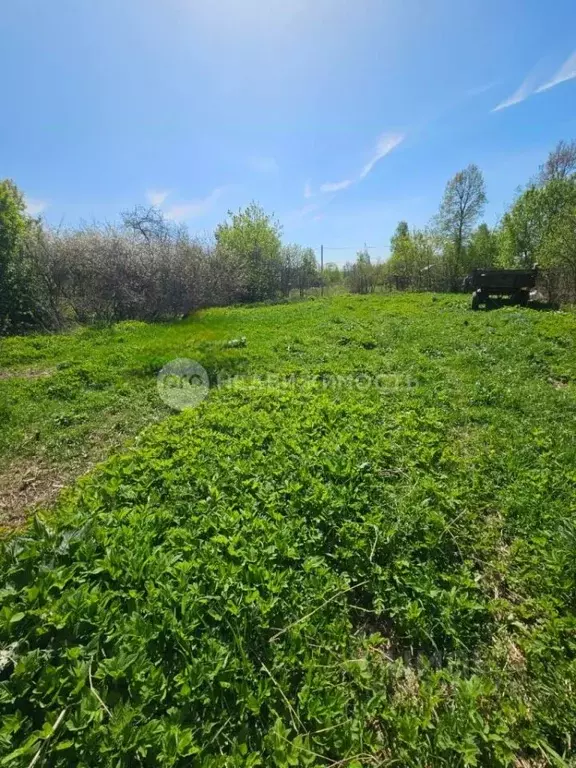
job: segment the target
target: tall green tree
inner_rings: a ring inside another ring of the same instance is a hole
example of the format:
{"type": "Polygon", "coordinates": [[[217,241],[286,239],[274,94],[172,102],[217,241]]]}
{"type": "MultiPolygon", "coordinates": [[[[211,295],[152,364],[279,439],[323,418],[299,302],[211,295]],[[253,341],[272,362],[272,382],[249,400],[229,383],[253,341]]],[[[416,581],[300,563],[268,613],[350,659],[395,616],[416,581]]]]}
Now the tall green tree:
{"type": "Polygon", "coordinates": [[[408,275],[410,271],[410,265],[412,257],[412,244],[408,224],[406,221],[400,221],[397,226],[395,231],[390,240],[390,256],[388,260],[388,265],[390,272],[404,276],[408,275]]]}
{"type": "Polygon", "coordinates": [[[219,246],[235,254],[243,263],[247,280],[245,300],[258,301],[275,297],[281,290],[281,225],[273,216],[268,214],[257,203],[252,202],[249,206],[235,213],[229,212],[229,220],[218,226],[215,235],[219,246]]]}
{"type": "Polygon", "coordinates": [[[369,254],[367,250],[362,250],[357,253],[355,263],[347,265],[346,270],[347,281],[351,292],[363,294],[374,291],[375,285],[375,269],[371,262],[369,254]]]}
{"type": "Polygon", "coordinates": [[[410,232],[406,223],[401,221],[391,239],[391,253],[386,265],[389,281],[397,287],[414,289],[418,290],[431,288],[435,277],[435,267],[436,257],[432,235],[429,231],[415,229],[410,232]]]}
{"type": "Polygon", "coordinates": [[[503,265],[513,267],[530,267],[537,262],[543,269],[551,299],[560,297],[572,300],[576,297],[576,194],[576,176],[551,180],[543,186],[528,188],[521,194],[503,218],[500,233],[499,260],[503,265]]]}
{"type": "Polygon", "coordinates": [[[23,274],[22,253],[24,241],[29,224],[23,196],[12,180],[6,179],[0,182],[0,332],[5,332],[24,320],[30,308],[26,293],[25,275],[23,274]]]}
{"type": "Polygon", "coordinates": [[[476,165],[472,164],[463,170],[458,172],[447,184],[436,222],[439,233],[445,239],[444,256],[445,268],[450,289],[457,290],[466,268],[465,257],[465,251],[477,221],[483,212],[486,201],[485,183],[480,169],[476,165]]]}
{"type": "Polygon", "coordinates": [[[318,282],[319,278],[318,268],[314,250],[310,248],[304,248],[296,244],[290,244],[282,247],[281,252],[281,287],[283,295],[288,296],[292,288],[298,288],[302,297],[306,289],[318,282]]]}
{"type": "Polygon", "coordinates": [[[329,286],[333,286],[341,282],[342,278],[341,270],[337,264],[333,262],[329,262],[324,265],[323,277],[325,285],[329,286]]]}
{"type": "Polygon", "coordinates": [[[394,233],[391,238],[390,244],[391,250],[391,255],[401,251],[409,240],[410,236],[409,227],[407,222],[402,220],[398,224],[394,233]]]}
{"type": "Polygon", "coordinates": [[[302,248],[297,265],[297,276],[298,286],[300,293],[300,297],[304,296],[305,290],[309,288],[319,281],[320,278],[315,254],[313,248],[302,248]]]}
{"type": "Polygon", "coordinates": [[[576,203],[576,178],[554,179],[542,187],[529,187],[518,197],[509,211],[503,217],[500,236],[500,259],[504,265],[523,267],[538,263],[543,266],[553,266],[557,261],[555,248],[551,246],[552,241],[557,242],[557,232],[569,218],[576,203]]]}
{"type": "Polygon", "coordinates": [[[486,223],[481,223],[471,236],[467,256],[467,270],[479,267],[491,267],[498,261],[498,238],[496,233],[488,227],[486,223]]]}

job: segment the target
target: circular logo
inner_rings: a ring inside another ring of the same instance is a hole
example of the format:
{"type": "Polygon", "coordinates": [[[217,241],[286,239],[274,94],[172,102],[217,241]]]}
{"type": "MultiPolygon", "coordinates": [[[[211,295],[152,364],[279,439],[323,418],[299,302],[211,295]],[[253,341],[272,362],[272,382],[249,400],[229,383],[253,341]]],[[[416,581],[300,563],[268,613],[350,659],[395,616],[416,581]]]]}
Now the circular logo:
{"type": "Polygon", "coordinates": [[[157,377],[157,390],[162,401],[170,407],[176,410],[181,410],[195,407],[201,403],[207,395],[209,390],[209,377],[207,372],[198,362],[185,358],[178,358],[166,364],[159,373],[157,377]]]}

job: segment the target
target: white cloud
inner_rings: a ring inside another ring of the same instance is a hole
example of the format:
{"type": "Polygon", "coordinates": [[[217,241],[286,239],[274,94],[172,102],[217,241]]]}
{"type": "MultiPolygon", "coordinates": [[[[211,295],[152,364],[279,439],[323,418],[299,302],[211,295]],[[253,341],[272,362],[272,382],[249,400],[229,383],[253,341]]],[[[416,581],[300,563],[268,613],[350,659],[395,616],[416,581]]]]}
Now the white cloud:
{"type": "Polygon", "coordinates": [[[554,87],[559,84],[567,81],[576,78],[576,51],[574,51],[564,63],[552,78],[551,80],[545,83],[536,90],[536,94],[554,87]]]}
{"type": "Polygon", "coordinates": [[[365,165],[360,173],[360,179],[365,178],[372,170],[378,161],[388,154],[405,139],[405,134],[392,134],[388,133],[381,136],[378,141],[374,152],[370,160],[365,165]]]}
{"type": "Polygon", "coordinates": [[[207,197],[178,203],[165,210],[165,214],[167,218],[176,221],[181,221],[202,216],[209,212],[216,201],[221,195],[225,188],[215,188],[207,197]]]}
{"type": "Polygon", "coordinates": [[[476,87],[471,89],[467,91],[466,96],[472,97],[480,95],[494,88],[498,83],[494,81],[485,85],[476,87]]]}
{"type": "Polygon", "coordinates": [[[510,97],[499,104],[491,111],[495,112],[504,109],[522,102],[535,93],[541,93],[571,79],[576,78],[576,51],[574,51],[564,63],[552,78],[536,88],[535,85],[535,75],[533,71],[523,82],[517,90],[510,97]]]}
{"type": "MultiPolygon", "coordinates": [[[[320,187],[321,193],[335,193],[343,190],[355,183],[365,178],[372,170],[378,161],[387,155],[405,139],[405,135],[400,133],[387,133],[381,135],[376,144],[376,146],[369,161],[363,167],[357,177],[343,180],[338,182],[323,183],[320,187]]],[[[304,196],[309,188],[306,184],[304,196]]]]}
{"type": "Polygon", "coordinates": [[[254,171],[260,173],[275,173],[280,169],[274,157],[260,156],[252,156],[248,158],[248,166],[254,171]]]}
{"type": "Polygon", "coordinates": [[[336,192],[347,188],[353,183],[353,179],[347,179],[339,182],[325,183],[320,186],[320,191],[324,193],[336,192]]]}
{"type": "Polygon", "coordinates": [[[306,182],[304,189],[304,198],[308,199],[312,197],[313,197],[313,192],[311,187],[310,182],[306,182]]]}
{"type": "Polygon", "coordinates": [[[169,190],[155,190],[151,189],[146,191],[146,197],[148,201],[152,206],[159,207],[164,203],[169,194],[169,190]]]}
{"type": "Polygon", "coordinates": [[[29,198],[25,198],[25,204],[27,213],[31,216],[37,216],[45,210],[48,205],[46,201],[37,199],[29,198]]]}
{"type": "Polygon", "coordinates": [[[517,90],[508,98],[496,106],[492,111],[493,112],[499,111],[522,102],[530,96],[534,91],[534,78],[531,73],[523,82],[517,90]]]}

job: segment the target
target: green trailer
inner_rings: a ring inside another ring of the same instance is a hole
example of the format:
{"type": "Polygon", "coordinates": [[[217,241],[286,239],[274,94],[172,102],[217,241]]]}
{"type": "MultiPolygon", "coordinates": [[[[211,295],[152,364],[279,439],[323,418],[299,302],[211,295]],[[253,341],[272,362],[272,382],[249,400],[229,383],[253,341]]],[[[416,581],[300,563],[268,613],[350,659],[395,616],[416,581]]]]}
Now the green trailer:
{"type": "Polygon", "coordinates": [[[511,298],[512,302],[523,306],[527,305],[531,289],[535,288],[538,272],[538,266],[536,265],[530,269],[502,269],[492,268],[488,269],[478,268],[473,270],[466,278],[464,282],[464,287],[473,290],[472,303],[472,309],[477,311],[482,305],[487,306],[491,296],[501,297],[506,296],[511,298]]]}

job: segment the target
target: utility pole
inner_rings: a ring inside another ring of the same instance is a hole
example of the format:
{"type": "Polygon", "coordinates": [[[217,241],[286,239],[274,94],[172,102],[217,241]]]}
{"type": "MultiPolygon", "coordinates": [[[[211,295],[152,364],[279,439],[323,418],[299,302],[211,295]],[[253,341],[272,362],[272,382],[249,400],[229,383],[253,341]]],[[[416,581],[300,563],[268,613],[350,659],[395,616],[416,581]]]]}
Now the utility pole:
{"type": "Polygon", "coordinates": [[[324,247],[325,246],[321,245],[321,296],[325,295],[324,294],[324,280],[323,276],[324,262],[324,247]]]}

